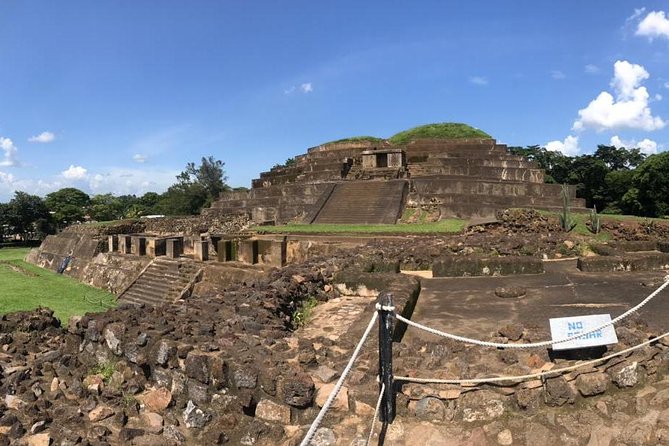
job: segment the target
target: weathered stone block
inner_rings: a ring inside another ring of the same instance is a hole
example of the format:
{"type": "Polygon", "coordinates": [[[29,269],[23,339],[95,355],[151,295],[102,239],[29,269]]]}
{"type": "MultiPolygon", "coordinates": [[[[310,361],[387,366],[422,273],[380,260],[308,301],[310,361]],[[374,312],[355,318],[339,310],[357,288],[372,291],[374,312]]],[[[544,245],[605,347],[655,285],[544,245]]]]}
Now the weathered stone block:
{"type": "Polygon", "coordinates": [[[206,355],[191,352],[185,360],[185,372],[188,377],[196,380],[207,385],[210,381],[209,357],[206,355]]]}
{"type": "Polygon", "coordinates": [[[567,403],[574,403],[576,396],[574,390],[564,377],[558,376],[559,377],[547,378],[545,382],[544,394],[545,402],[548,406],[561,406],[567,403]]]}
{"type": "Polygon", "coordinates": [[[207,261],[209,258],[209,245],[208,241],[194,241],[194,251],[195,259],[201,261],[207,261]]]}
{"type": "Polygon", "coordinates": [[[607,390],[610,382],[610,378],[607,374],[598,372],[599,373],[591,373],[579,375],[575,382],[576,387],[583,396],[591,396],[603,393],[607,390]]]}
{"type": "Polygon", "coordinates": [[[501,276],[523,274],[540,274],[544,272],[543,262],[538,258],[526,256],[516,256],[485,258],[449,256],[434,262],[432,269],[434,277],[489,276],[501,276]]]}
{"type": "Polygon", "coordinates": [[[255,415],[258,418],[266,421],[279,423],[285,425],[290,424],[290,407],[279,404],[267,399],[263,399],[257,404],[255,415]]]}
{"type": "Polygon", "coordinates": [[[198,408],[192,401],[188,401],[187,406],[183,413],[183,419],[185,424],[187,428],[202,428],[211,420],[212,416],[198,408]]]}
{"type": "Polygon", "coordinates": [[[313,381],[307,374],[298,374],[294,376],[286,379],[283,384],[283,393],[285,403],[291,406],[300,408],[309,406],[313,402],[315,387],[313,381]]]}
{"type": "MultiPolygon", "coordinates": [[[[332,407],[335,410],[348,411],[349,407],[348,388],[345,386],[343,386],[334,401],[332,407]]],[[[328,398],[335,387],[335,383],[331,383],[329,384],[325,384],[319,387],[316,394],[315,399],[316,405],[322,408],[328,398]]]]}

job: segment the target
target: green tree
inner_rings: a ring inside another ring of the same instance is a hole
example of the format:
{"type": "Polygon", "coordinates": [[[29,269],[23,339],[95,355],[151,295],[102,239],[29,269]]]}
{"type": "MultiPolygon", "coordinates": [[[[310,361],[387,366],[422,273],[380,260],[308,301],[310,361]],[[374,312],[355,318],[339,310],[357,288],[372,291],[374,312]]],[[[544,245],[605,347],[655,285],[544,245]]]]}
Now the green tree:
{"type": "Polygon", "coordinates": [[[645,156],[637,147],[629,150],[623,147],[619,148],[614,146],[598,145],[598,147],[594,154],[594,157],[603,161],[611,171],[630,169],[634,169],[644,161],[645,156]]]}
{"type": "Polygon", "coordinates": [[[167,191],[163,194],[160,201],[156,207],[159,213],[169,215],[196,215],[207,205],[208,196],[204,188],[199,183],[187,184],[178,183],[169,187],[167,191]]]}
{"type": "Polygon", "coordinates": [[[142,196],[137,198],[136,203],[126,210],[126,218],[136,218],[145,215],[150,215],[159,213],[158,205],[162,196],[154,192],[147,192],[142,196]]]}
{"type": "Polygon", "coordinates": [[[605,145],[598,145],[596,151],[592,154],[570,157],[554,151],[549,151],[539,146],[515,147],[508,147],[511,153],[522,156],[537,163],[538,167],[545,170],[546,174],[545,179],[546,183],[556,183],[577,185],[577,196],[586,199],[586,205],[590,207],[594,206],[608,213],[639,213],[641,208],[640,200],[643,196],[635,187],[633,170],[644,162],[645,156],[638,148],[628,149],[605,145]]]}
{"type": "Polygon", "coordinates": [[[192,215],[197,214],[219,196],[222,191],[230,189],[225,182],[227,178],[224,172],[224,162],[217,160],[212,156],[201,158],[201,164],[196,167],[194,163],[188,163],[185,170],[177,176],[177,182],[169,188],[162,196],[157,208],[161,213],[169,215],[192,215]]]}
{"type": "Polygon", "coordinates": [[[634,197],[628,197],[630,202],[635,197],[638,204],[642,215],[652,217],[657,217],[669,215],[669,152],[663,152],[648,157],[635,171],[634,178],[634,183],[635,187],[638,191],[634,197]]]}
{"type": "Polygon", "coordinates": [[[44,202],[39,196],[33,195],[20,191],[16,191],[14,197],[6,206],[6,215],[5,219],[11,234],[20,234],[22,240],[28,240],[36,232],[35,227],[35,223],[41,219],[47,219],[51,216],[44,202]]]}
{"type": "Polygon", "coordinates": [[[102,194],[94,195],[91,199],[89,209],[89,214],[91,218],[97,221],[107,221],[116,220],[122,218],[124,214],[123,204],[121,200],[110,193],[102,194]]]}
{"type": "Polygon", "coordinates": [[[54,212],[53,216],[57,224],[61,228],[79,221],[83,221],[91,201],[89,196],[81,190],[74,188],[64,188],[46,195],[45,202],[50,211],[54,212]]]}
{"type": "Polygon", "coordinates": [[[0,243],[4,241],[5,237],[9,235],[8,204],[6,203],[0,203],[0,243]]]}
{"type": "Polygon", "coordinates": [[[605,162],[591,155],[584,155],[574,158],[571,167],[568,177],[568,183],[577,185],[577,195],[582,198],[585,198],[587,207],[595,207],[603,210],[606,206],[606,199],[607,195],[606,188],[606,175],[610,172],[605,162]]]}
{"type": "Polygon", "coordinates": [[[221,192],[229,189],[225,182],[227,178],[224,171],[224,162],[217,160],[212,156],[207,157],[202,157],[201,163],[197,168],[193,162],[187,164],[186,169],[176,177],[182,185],[186,186],[194,184],[198,184],[206,193],[209,202],[214,199],[218,198],[221,192]]]}
{"type": "Polygon", "coordinates": [[[634,188],[634,171],[626,169],[611,171],[606,174],[605,180],[606,208],[602,209],[602,213],[629,214],[635,214],[639,212],[639,207],[631,198],[637,196],[633,194],[638,194],[638,190],[624,200],[623,197],[634,188]]]}

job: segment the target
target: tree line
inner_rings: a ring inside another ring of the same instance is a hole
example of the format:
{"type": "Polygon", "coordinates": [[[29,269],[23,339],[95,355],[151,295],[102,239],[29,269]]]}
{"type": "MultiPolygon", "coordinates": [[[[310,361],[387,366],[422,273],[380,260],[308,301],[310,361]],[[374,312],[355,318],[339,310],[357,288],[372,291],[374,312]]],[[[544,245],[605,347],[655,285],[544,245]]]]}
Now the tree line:
{"type": "Polygon", "coordinates": [[[539,146],[509,147],[511,152],[536,162],[546,173],[545,182],[552,183],[576,185],[578,197],[585,199],[587,206],[603,213],[633,215],[649,217],[663,217],[669,215],[669,151],[647,156],[637,148],[628,149],[605,145],[598,145],[595,153],[571,157],[555,151],[549,151],[539,146]]]}
{"type": "Polygon", "coordinates": [[[106,221],[140,217],[150,215],[195,215],[208,206],[224,191],[228,190],[223,162],[211,156],[202,158],[200,164],[188,163],[185,169],[176,177],[177,181],[163,193],[148,192],[141,196],[131,195],[114,196],[110,193],[90,195],[78,189],[69,187],[47,194],[44,198],[21,191],[16,191],[13,198],[7,203],[0,203],[0,242],[6,237],[17,235],[23,240],[41,239],[71,224],[88,220],[99,221],[106,221]]]}

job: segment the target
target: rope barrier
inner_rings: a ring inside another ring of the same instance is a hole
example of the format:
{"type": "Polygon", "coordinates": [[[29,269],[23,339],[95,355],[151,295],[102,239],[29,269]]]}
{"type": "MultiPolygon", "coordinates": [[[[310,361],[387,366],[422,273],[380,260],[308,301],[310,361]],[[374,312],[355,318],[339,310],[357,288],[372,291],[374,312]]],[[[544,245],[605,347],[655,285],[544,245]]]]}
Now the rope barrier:
{"type": "Polygon", "coordinates": [[[348,363],[332,391],[311,426],[301,443],[300,446],[307,446],[313,438],[325,415],[336,398],[348,375],[364,344],[376,322],[378,317],[378,312],[375,311],[365,331],[355,349],[348,363]]]}
{"type": "Polygon", "coordinates": [[[369,446],[371,442],[375,428],[376,421],[377,421],[380,408],[384,393],[385,389],[385,384],[382,384],[375,410],[372,422],[371,427],[365,446],[369,446]]]}
{"type": "MultiPolygon", "coordinates": [[[[400,322],[435,335],[466,343],[487,347],[502,348],[533,348],[546,347],[575,340],[614,325],[639,310],[654,298],[669,285],[669,276],[667,276],[664,283],[635,306],[607,323],[581,334],[554,341],[552,340],[534,343],[522,344],[506,344],[484,341],[452,334],[435,329],[410,320],[397,313],[394,306],[377,304],[376,310],[362,336],[353,352],[349,361],[336,384],[306,434],[299,446],[305,446],[309,445],[328,411],[341,389],[374,325],[379,317],[379,312],[384,311],[391,314],[400,322]]],[[[527,380],[546,377],[552,375],[557,375],[591,365],[607,361],[611,359],[631,352],[669,336],[669,332],[665,333],[634,346],[598,359],[587,361],[566,367],[524,375],[466,379],[445,379],[419,378],[400,376],[395,376],[393,380],[406,382],[438,384],[476,384],[527,380]]],[[[381,387],[372,422],[370,431],[366,441],[366,446],[371,442],[385,392],[386,387],[384,382],[381,387]]],[[[389,303],[392,303],[392,296],[389,296],[389,303]]]]}
{"type": "MultiPolygon", "coordinates": [[[[636,312],[654,298],[669,285],[669,281],[665,280],[665,282],[636,306],[625,312],[607,323],[583,333],[573,336],[558,340],[552,340],[535,343],[519,344],[506,344],[479,340],[456,335],[434,329],[410,320],[396,313],[395,314],[396,319],[408,325],[435,335],[457,341],[486,347],[501,348],[514,348],[518,349],[537,348],[547,347],[556,344],[567,342],[587,336],[592,333],[596,332],[613,325],[636,312]]],[[[387,311],[391,311],[388,307],[387,311]]],[[[381,307],[385,310],[387,308],[381,307]]]]}
{"type": "Polygon", "coordinates": [[[669,336],[669,332],[666,333],[629,348],[623,350],[597,359],[588,361],[570,366],[532,374],[502,377],[451,380],[443,379],[417,378],[400,376],[394,376],[395,380],[400,381],[430,384],[477,384],[508,381],[522,381],[532,379],[540,378],[551,375],[557,375],[590,365],[607,361],[613,358],[624,355],[669,336]]]}

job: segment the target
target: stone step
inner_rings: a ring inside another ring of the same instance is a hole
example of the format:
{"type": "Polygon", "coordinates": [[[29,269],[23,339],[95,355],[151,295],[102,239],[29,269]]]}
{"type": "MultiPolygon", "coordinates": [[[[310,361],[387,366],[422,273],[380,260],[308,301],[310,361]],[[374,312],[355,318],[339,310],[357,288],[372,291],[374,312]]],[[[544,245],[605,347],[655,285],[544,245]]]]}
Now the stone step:
{"type": "MultiPolygon", "coordinates": [[[[484,178],[475,178],[444,176],[437,177],[425,177],[413,179],[413,187],[417,195],[427,197],[445,194],[496,195],[507,195],[516,196],[523,195],[543,197],[544,196],[554,197],[560,195],[562,189],[561,185],[541,183],[533,183],[518,181],[493,180],[484,178]]],[[[575,198],[575,189],[571,188],[570,193],[572,198],[575,198]]]]}
{"type": "Polygon", "coordinates": [[[201,265],[194,262],[170,260],[158,258],[154,262],[135,282],[124,294],[119,297],[120,301],[132,303],[137,305],[142,303],[155,306],[171,302],[178,297],[181,292],[195,276],[201,265]]]}
{"type": "Polygon", "coordinates": [[[168,294],[171,289],[170,285],[158,287],[148,284],[135,283],[131,289],[132,292],[150,296],[158,298],[161,298],[168,294]]]}
{"type": "Polygon", "coordinates": [[[537,169],[538,165],[534,162],[523,159],[509,159],[483,158],[460,158],[438,157],[431,157],[430,159],[424,162],[416,162],[408,161],[408,168],[426,166],[442,166],[446,165],[451,166],[471,166],[490,167],[513,168],[520,168],[537,169]]]}
{"type": "Polygon", "coordinates": [[[540,169],[516,168],[491,167],[485,166],[462,166],[444,165],[440,166],[436,165],[431,166],[425,165],[409,166],[409,171],[412,178],[423,176],[442,175],[449,176],[476,177],[486,179],[540,183],[544,183],[544,171],[540,169]]]}
{"type": "Polygon", "coordinates": [[[180,278],[180,273],[166,272],[168,273],[153,271],[146,271],[142,277],[146,279],[155,280],[155,281],[176,280],[180,278]]]}
{"type": "Polygon", "coordinates": [[[402,180],[399,181],[377,181],[342,183],[338,184],[316,217],[313,223],[346,224],[380,224],[384,223],[389,224],[395,223],[399,215],[403,196],[407,183],[402,180]]]}
{"type": "Polygon", "coordinates": [[[463,160],[468,159],[473,161],[482,160],[507,161],[524,161],[522,157],[505,152],[496,152],[492,153],[484,152],[442,152],[434,150],[434,152],[426,151],[420,151],[409,154],[407,154],[407,163],[423,163],[435,158],[447,160],[463,160]]]}
{"type": "MultiPolygon", "coordinates": [[[[460,204],[467,203],[471,204],[474,199],[477,205],[494,205],[498,207],[510,208],[515,207],[534,207],[538,206],[545,207],[562,207],[562,198],[559,196],[540,196],[522,195],[518,196],[504,195],[485,195],[463,194],[452,193],[450,194],[433,194],[425,198],[409,196],[418,200],[421,204],[428,205],[460,204]]],[[[584,200],[580,199],[571,199],[570,207],[584,207],[584,200]]]]}
{"type": "Polygon", "coordinates": [[[119,300],[123,302],[130,302],[138,304],[142,303],[155,306],[162,305],[168,302],[164,297],[158,298],[144,294],[135,292],[124,294],[119,300]]]}

